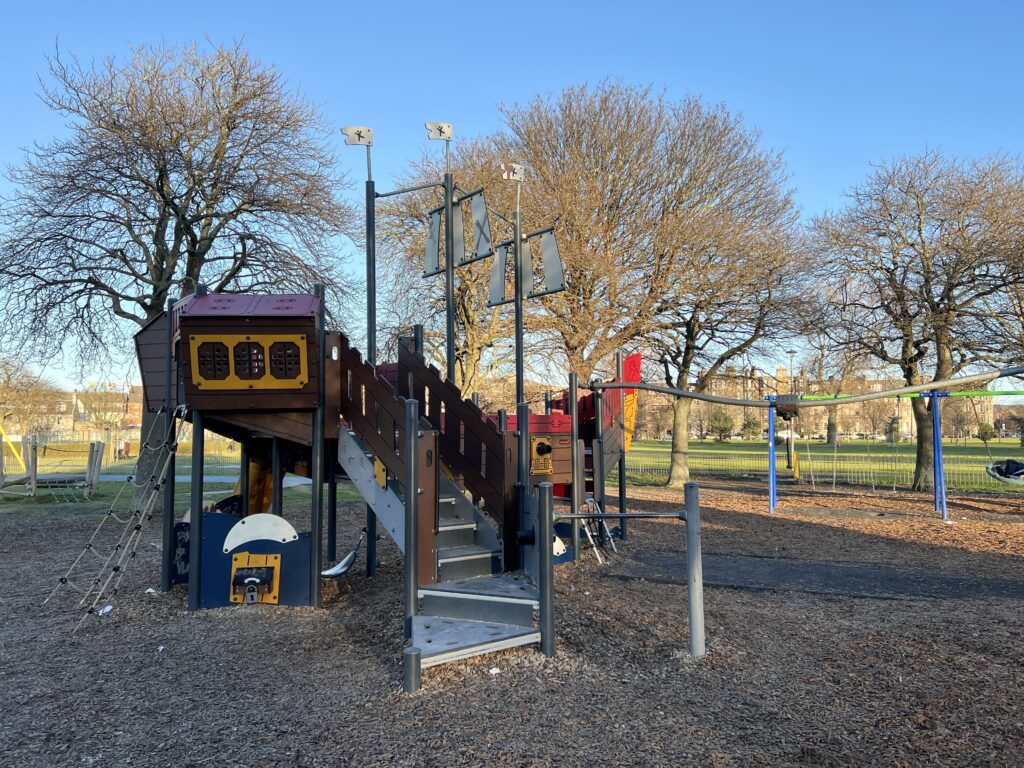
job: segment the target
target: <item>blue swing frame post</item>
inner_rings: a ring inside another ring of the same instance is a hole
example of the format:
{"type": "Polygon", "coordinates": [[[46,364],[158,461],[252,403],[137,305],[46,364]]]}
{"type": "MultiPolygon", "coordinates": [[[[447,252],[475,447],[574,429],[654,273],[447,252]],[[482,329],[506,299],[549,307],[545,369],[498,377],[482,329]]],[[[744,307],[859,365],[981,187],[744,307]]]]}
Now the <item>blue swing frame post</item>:
{"type": "Polygon", "coordinates": [[[945,392],[931,392],[932,410],[933,446],[933,479],[935,508],[936,512],[940,513],[943,521],[948,521],[946,486],[944,471],[941,416],[941,398],[949,395],[945,392]]]}
{"type": "Polygon", "coordinates": [[[768,423],[768,440],[769,454],[768,458],[769,472],[769,512],[774,514],[778,501],[777,491],[776,451],[775,436],[776,406],[774,396],[769,396],[768,423]]]}

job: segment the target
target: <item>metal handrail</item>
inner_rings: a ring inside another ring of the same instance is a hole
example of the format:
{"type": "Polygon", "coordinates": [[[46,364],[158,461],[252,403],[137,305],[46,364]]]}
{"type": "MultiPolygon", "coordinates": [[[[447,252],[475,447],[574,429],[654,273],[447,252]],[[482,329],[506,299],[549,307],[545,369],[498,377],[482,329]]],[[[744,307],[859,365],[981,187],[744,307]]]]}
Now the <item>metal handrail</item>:
{"type": "MultiPolygon", "coordinates": [[[[1013,365],[993,371],[960,377],[952,378],[857,395],[838,396],[824,400],[806,400],[800,397],[796,403],[800,408],[821,407],[829,407],[838,404],[850,404],[923,392],[937,391],[970,383],[977,383],[1005,377],[1024,375],[1024,365],[1013,365]]],[[[770,409],[775,406],[775,400],[748,400],[711,395],[643,382],[616,382],[595,382],[590,385],[591,390],[638,389],[719,404],[770,409]]]]}

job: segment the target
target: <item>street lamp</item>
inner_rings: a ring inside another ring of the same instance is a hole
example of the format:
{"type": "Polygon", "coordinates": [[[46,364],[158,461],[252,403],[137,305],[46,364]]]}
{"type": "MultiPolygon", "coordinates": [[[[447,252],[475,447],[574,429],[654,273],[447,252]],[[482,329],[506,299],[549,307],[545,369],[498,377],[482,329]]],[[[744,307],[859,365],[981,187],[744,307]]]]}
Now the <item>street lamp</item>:
{"type": "MultiPolygon", "coordinates": [[[[794,435],[794,427],[792,421],[787,421],[787,469],[794,469],[794,456],[795,452],[794,435]]],[[[798,350],[791,349],[786,351],[789,357],[789,390],[790,394],[795,393],[794,368],[794,358],[798,350]]]]}
{"type": "Polygon", "coordinates": [[[789,357],[789,361],[790,393],[795,393],[794,367],[794,358],[797,353],[796,350],[791,349],[786,351],[786,353],[789,357]]]}

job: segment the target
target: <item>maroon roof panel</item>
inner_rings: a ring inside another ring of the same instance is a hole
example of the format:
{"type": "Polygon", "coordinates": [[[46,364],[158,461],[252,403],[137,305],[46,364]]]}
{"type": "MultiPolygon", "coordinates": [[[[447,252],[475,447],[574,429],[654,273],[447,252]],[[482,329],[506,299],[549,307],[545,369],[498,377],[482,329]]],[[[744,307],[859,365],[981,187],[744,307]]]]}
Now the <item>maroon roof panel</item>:
{"type": "Polygon", "coordinates": [[[208,294],[194,299],[181,309],[181,316],[196,317],[239,316],[258,317],[307,317],[317,315],[318,301],[317,296],[305,294],[254,295],[238,294],[208,294]]]}

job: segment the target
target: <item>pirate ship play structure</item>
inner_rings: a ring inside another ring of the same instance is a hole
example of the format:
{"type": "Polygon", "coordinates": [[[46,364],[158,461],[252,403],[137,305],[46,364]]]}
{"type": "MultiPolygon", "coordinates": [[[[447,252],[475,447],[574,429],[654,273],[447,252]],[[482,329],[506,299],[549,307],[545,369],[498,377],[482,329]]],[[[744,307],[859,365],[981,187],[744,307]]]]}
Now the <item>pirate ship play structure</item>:
{"type": "MultiPolygon", "coordinates": [[[[421,333],[400,342],[397,362],[373,368],[342,334],[325,329],[322,296],[201,294],[174,304],[137,334],[137,347],[148,409],[168,415],[166,436],[172,442],[178,415],[193,424],[192,503],[186,520],[175,520],[173,505],[173,463],[154,480],[164,493],[163,588],[187,581],[190,610],[243,603],[319,606],[321,600],[323,535],[329,533],[328,559],[334,559],[335,480],[345,475],[361,493],[378,522],[403,553],[406,565],[405,634],[419,654],[406,663],[419,669],[491,651],[548,640],[534,621],[542,602],[540,565],[545,555],[537,513],[557,492],[575,514],[603,511],[605,479],[626,448],[636,393],[620,390],[578,398],[575,382],[541,414],[530,414],[526,436],[515,418],[485,414],[424,359],[421,333]],[[203,511],[203,430],[238,441],[242,466],[238,495],[215,511],[203,511]],[[282,515],[282,481],[286,472],[311,477],[315,488],[328,485],[326,509],[321,509],[321,494],[313,492],[309,531],[298,532],[282,515]],[[528,489],[518,487],[519,440],[528,440],[528,489]]],[[[580,529],[589,539],[610,535],[608,525],[589,526],[570,519],[565,558],[580,552],[580,529]]],[[[639,360],[634,358],[619,366],[631,380],[639,379],[639,360]]]]}

